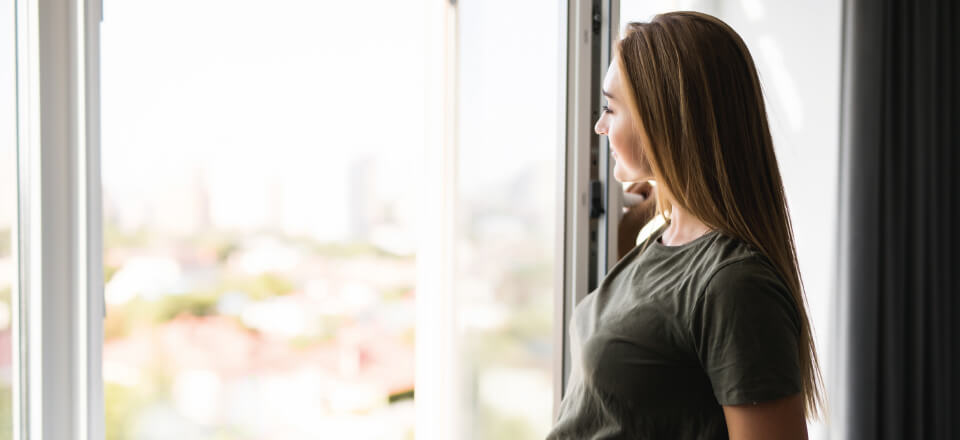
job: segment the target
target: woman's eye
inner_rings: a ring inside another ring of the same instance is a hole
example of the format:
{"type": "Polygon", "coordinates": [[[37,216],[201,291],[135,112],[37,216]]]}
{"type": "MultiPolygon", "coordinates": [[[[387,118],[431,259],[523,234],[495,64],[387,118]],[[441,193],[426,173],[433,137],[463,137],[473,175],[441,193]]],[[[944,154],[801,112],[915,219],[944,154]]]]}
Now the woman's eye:
{"type": "Polygon", "coordinates": [[[602,107],[602,111],[605,113],[612,113],[609,108],[608,106],[604,105],[602,107]]]}

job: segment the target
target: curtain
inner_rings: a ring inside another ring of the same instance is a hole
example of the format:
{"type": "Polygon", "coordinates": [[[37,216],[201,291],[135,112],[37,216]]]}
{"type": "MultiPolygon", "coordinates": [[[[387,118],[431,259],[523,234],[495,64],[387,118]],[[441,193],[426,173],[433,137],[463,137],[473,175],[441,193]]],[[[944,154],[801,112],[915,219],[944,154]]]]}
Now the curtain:
{"type": "Polygon", "coordinates": [[[955,0],[845,0],[843,26],[840,161],[836,333],[839,337],[835,381],[831,383],[831,423],[842,427],[830,431],[847,439],[960,439],[960,257],[960,214],[958,111],[959,2],[955,0]]]}

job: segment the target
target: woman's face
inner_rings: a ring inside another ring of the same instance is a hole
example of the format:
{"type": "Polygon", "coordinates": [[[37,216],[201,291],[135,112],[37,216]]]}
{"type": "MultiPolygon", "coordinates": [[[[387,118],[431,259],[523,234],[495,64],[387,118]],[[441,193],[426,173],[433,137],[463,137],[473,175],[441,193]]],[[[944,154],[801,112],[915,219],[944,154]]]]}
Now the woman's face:
{"type": "Polygon", "coordinates": [[[653,173],[641,146],[649,144],[649,140],[642,125],[635,126],[626,101],[627,97],[622,88],[618,62],[614,61],[609,67],[604,79],[603,88],[603,93],[607,98],[607,104],[603,109],[600,117],[595,125],[595,133],[608,136],[609,143],[615,163],[614,176],[620,182],[634,182],[654,179],[653,173]]]}

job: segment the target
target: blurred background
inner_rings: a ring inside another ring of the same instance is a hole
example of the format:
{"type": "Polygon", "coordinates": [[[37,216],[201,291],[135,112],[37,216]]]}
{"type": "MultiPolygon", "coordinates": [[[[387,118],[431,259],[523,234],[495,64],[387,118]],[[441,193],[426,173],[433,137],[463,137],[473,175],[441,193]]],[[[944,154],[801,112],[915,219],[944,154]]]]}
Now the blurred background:
{"type": "MultiPolygon", "coordinates": [[[[426,13],[423,2],[323,2],[183,1],[106,0],[102,30],[102,142],[107,316],[103,358],[108,439],[414,438],[414,347],[418,214],[425,134],[424,95],[443,85],[426,83],[426,13]]],[[[465,438],[537,438],[550,427],[556,149],[560,128],[553,109],[559,107],[560,3],[465,1],[460,3],[458,136],[455,288],[460,377],[457,403],[465,438]],[[530,398],[522,401],[501,398],[518,392],[530,398]]]]}

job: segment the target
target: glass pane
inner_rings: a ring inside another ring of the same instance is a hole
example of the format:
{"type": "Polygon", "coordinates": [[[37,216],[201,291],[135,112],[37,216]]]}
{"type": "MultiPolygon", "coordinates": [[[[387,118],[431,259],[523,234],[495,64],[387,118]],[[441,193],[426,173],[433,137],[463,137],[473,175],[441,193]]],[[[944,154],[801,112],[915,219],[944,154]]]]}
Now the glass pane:
{"type": "Polygon", "coordinates": [[[459,12],[459,77],[458,200],[456,297],[460,327],[462,370],[461,403],[466,422],[460,429],[462,439],[543,439],[552,425],[552,351],[553,318],[557,269],[555,262],[556,243],[558,155],[561,147],[564,67],[561,56],[561,2],[543,3],[500,0],[457,1],[459,12]]]}
{"type": "Polygon", "coordinates": [[[18,207],[17,182],[16,85],[15,30],[14,0],[0,0],[0,28],[2,32],[0,36],[0,440],[12,438],[13,433],[12,412],[12,305],[11,298],[14,288],[17,284],[18,264],[14,247],[17,243],[16,230],[18,207]]]}
{"type": "Polygon", "coordinates": [[[105,253],[107,314],[104,345],[107,439],[407,439],[413,436],[414,331],[416,178],[420,173],[423,148],[424,50],[422,5],[388,0],[361,2],[300,2],[106,0],[102,36],[102,105],[105,253]]]}

